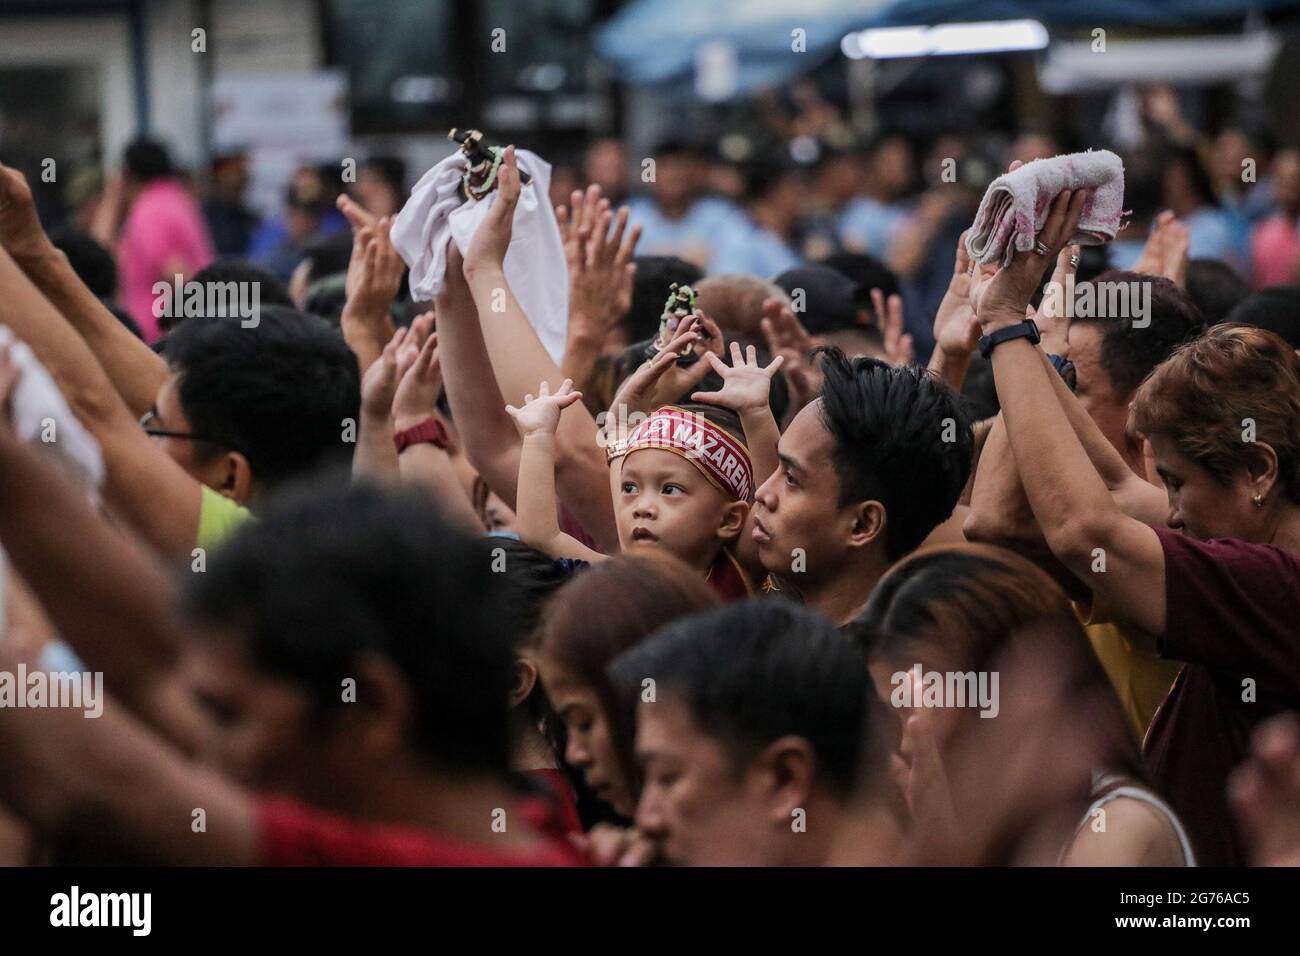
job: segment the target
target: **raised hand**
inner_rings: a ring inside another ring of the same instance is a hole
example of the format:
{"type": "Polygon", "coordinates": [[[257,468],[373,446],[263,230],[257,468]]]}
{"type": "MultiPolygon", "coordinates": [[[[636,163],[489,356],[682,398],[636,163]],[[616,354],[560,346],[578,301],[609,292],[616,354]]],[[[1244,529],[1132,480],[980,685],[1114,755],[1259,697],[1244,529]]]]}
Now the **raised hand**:
{"type": "Polygon", "coordinates": [[[1064,190],[1055,197],[1043,227],[1036,238],[1047,250],[1041,254],[1035,250],[1015,251],[1012,261],[991,276],[979,276],[972,285],[970,300],[984,334],[1022,321],[1046,268],[1074,234],[1090,190],[1064,190]]]}
{"type": "Polygon", "coordinates": [[[764,301],[760,326],[770,352],[782,358],[785,377],[790,390],[791,406],[795,412],[810,402],[821,391],[822,373],[810,355],[817,345],[789,307],[782,299],[774,297],[764,301]]]}
{"type": "Polygon", "coordinates": [[[870,293],[874,309],[882,324],[886,360],[891,366],[900,367],[908,364],[913,360],[914,352],[912,336],[903,332],[904,326],[901,295],[891,294],[886,301],[883,291],[873,288],[870,293]]]}
{"type": "Polygon", "coordinates": [[[367,210],[353,198],[344,193],[336,199],[336,206],[348,222],[355,236],[360,229],[367,227],[373,227],[379,219],[367,210]]]}
{"type": "Polygon", "coordinates": [[[1073,304],[1070,294],[1070,277],[1077,273],[1077,260],[1080,246],[1065,246],[1059,253],[1051,279],[1034,317],[1035,322],[1039,329],[1044,350],[1059,355],[1068,355],[1068,331],[1072,314],[1073,304]]]}
{"type": "Polygon", "coordinates": [[[739,343],[732,341],[730,348],[732,363],[730,367],[712,352],[706,353],[705,358],[713,368],[724,380],[723,389],[712,392],[696,392],[692,394],[692,401],[722,406],[742,414],[750,411],[768,408],[772,377],[781,367],[784,360],[782,356],[777,356],[765,367],[758,364],[755,346],[749,344],[743,357],[739,343]]]}
{"type": "Polygon", "coordinates": [[[388,419],[397,387],[402,375],[418,354],[408,349],[403,352],[409,330],[401,327],[384,347],[379,357],[364,373],[361,385],[361,406],[364,414],[371,419],[388,419]]]}
{"type": "Polygon", "coordinates": [[[514,213],[521,194],[521,186],[514,145],[506,146],[497,177],[497,187],[492,193],[495,197],[486,216],[477,228],[464,259],[464,268],[467,276],[477,271],[502,269],[504,260],[512,235],[514,213]]]}
{"type": "Polygon", "coordinates": [[[505,409],[512,417],[521,436],[526,438],[532,435],[553,435],[558,427],[561,411],[581,399],[581,392],[574,390],[572,380],[566,379],[552,396],[549,391],[549,384],[543,380],[536,398],[531,394],[525,395],[525,403],[521,409],[508,404],[505,409]]]}
{"type": "Polygon", "coordinates": [[[950,358],[963,359],[969,357],[976,349],[980,333],[979,326],[969,300],[970,288],[974,278],[974,271],[965,244],[968,231],[964,231],[958,240],[953,275],[935,316],[933,327],[933,332],[937,348],[950,358]]]}
{"type": "Polygon", "coordinates": [[[31,189],[22,173],[0,163],[0,243],[21,266],[24,259],[34,257],[47,250],[50,246],[37,214],[31,189]]]}
{"type": "Polygon", "coordinates": [[[1177,219],[1172,211],[1165,210],[1158,215],[1141,253],[1132,271],[1139,273],[1160,276],[1170,279],[1181,288],[1185,287],[1188,264],[1189,230],[1186,224],[1177,219]]]}
{"type": "MultiPolygon", "coordinates": [[[[435,414],[441,386],[440,362],[437,350],[437,333],[432,333],[427,337],[414,360],[399,381],[392,403],[392,415],[395,429],[399,431],[419,424],[435,414]]],[[[433,315],[426,313],[427,318],[431,321],[433,315]]]]}
{"type": "Polygon", "coordinates": [[[627,232],[628,210],[624,206],[614,215],[610,210],[608,200],[599,197],[599,186],[592,185],[585,193],[574,191],[574,212],[572,220],[564,206],[558,207],[557,213],[564,242],[570,282],[570,335],[602,343],[611,327],[630,309],[635,267],[633,259],[641,233],[640,225],[627,232]]]}
{"type": "Polygon", "coordinates": [[[400,289],[405,264],[390,241],[391,217],[384,217],[371,226],[363,227],[356,233],[345,285],[348,306],[358,313],[368,316],[386,315],[400,289]]]}

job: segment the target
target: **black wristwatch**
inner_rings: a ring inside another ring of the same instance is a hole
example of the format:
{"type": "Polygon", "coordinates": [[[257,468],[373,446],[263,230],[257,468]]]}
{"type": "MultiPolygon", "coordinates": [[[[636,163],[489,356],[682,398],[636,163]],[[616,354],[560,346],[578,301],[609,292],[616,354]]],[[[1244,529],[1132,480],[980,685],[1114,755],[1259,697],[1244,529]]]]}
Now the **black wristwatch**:
{"type": "Polygon", "coordinates": [[[985,335],[980,338],[978,344],[978,349],[983,358],[988,358],[995,347],[1004,342],[1018,338],[1028,338],[1031,343],[1038,344],[1041,338],[1038,328],[1032,319],[1027,319],[1022,322],[998,330],[989,335],[985,335]]]}

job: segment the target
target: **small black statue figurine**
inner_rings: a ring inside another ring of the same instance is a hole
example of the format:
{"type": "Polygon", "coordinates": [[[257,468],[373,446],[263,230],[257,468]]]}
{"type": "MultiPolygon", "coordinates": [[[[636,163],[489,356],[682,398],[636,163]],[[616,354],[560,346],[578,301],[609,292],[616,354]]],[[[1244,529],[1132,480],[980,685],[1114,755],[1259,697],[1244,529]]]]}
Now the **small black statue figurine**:
{"type": "MultiPolygon", "coordinates": [[[[464,198],[482,199],[495,187],[497,176],[504,153],[503,147],[482,145],[482,132],[478,130],[453,128],[449,133],[449,139],[459,143],[462,151],[468,159],[468,166],[462,180],[461,191],[464,198]]],[[[530,175],[520,169],[520,185],[526,185],[532,180],[530,175]]]]}
{"type": "MultiPolygon", "coordinates": [[[[690,286],[673,283],[662,314],[659,332],[655,339],[651,341],[646,350],[647,358],[652,358],[664,348],[676,334],[681,324],[696,312],[696,294],[690,286]]],[[[693,347],[687,347],[676,361],[679,366],[686,367],[700,360],[700,356],[693,347]]],[[[696,329],[702,337],[707,338],[710,333],[700,324],[696,329]]]]}

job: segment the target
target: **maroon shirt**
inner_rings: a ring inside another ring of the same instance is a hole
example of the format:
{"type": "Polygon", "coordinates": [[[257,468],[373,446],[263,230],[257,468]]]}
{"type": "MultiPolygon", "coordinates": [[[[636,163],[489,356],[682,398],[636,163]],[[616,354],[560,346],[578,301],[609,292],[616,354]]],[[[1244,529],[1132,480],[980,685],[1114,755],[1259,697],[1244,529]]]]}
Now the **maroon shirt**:
{"type": "Polygon", "coordinates": [[[1156,529],[1165,555],[1167,623],[1157,645],[1161,656],[1186,662],[1153,719],[1144,742],[1144,752],[1155,783],[1184,822],[1200,865],[1245,865],[1247,855],[1227,805],[1226,788],[1229,773],[1247,754],[1254,727],[1281,711],[1300,709],[1300,556],[1275,547],[1228,539],[1200,541],[1167,529],[1156,529]],[[1254,702],[1243,701],[1247,678],[1254,680],[1254,702]]]}

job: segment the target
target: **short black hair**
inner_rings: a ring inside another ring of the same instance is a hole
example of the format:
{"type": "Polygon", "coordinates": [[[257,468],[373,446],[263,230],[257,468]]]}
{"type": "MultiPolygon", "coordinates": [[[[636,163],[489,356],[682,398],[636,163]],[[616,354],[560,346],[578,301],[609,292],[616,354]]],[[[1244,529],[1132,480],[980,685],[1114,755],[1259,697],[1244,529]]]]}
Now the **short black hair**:
{"type": "MultiPolygon", "coordinates": [[[[217,259],[191,276],[191,281],[207,287],[209,283],[227,286],[231,283],[246,285],[256,284],[259,307],[275,305],[293,308],[293,302],[284,283],[271,272],[246,260],[234,259],[217,259]]],[[[177,308],[159,318],[160,329],[169,333],[184,322],[187,318],[183,309],[177,308]]],[[[229,303],[230,314],[239,314],[234,311],[239,298],[228,294],[222,301],[229,303]]]]}
{"type": "Polygon", "coordinates": [[[874,311],[870,298],[870,290],[874,288],[879,289],[886,297],[900,293],[901,289],[897,276],[883,261],[876,257],[866,253],[842,251],[834,253],[824,260],[823,264],[835,270],[857,284],[859,290],[858,301],[859,307],[874,311]]]}
{"type": "Polygon", "coordinates": [[[885,552],[891,562],[912,551],[952,513],[969,478],[973,453],[972,425],[959,394],[918,365],[895,368],[877,359],[862,357],[850,359],[839,348],[819,349],[824,380],[820,394],[822,419],[834,441],[833,462],[840,485],[839,506],[870,500],[879,501],[886,510],[885,552]]]}
{"type": "Polygon", "coordinates": [[[1237,271],[1223,261],[1209,258],[1197,258],[1189,260],[1186,277],[1186,292],[1199,309],[1205,326],[1209,327],[1223,322],[1231,311],[1250,294],[1250,287],[1237,271]]]}
{"type": "Polygon", "coordinates": [[[309,262],[306,284],[310,285],[327,276],[346,273],[353,249],[353,238],[347,231],[331,233],[311,239],[304,248],[303,259],[309,262]]]}
{"type": "Polygon", "coordinates": [[[178,398],[194,432],[211,438],[210,444],[241,452],[248,460],[255,480],[262,487],[271,487],[323,465],[349,462],[355,444],[344,440],[349,419],[356,428],[360,403],[360,377],[357,360],[338,330],[321,319],[280,306],[262,307],[257,326],[245,328],[239,317],[206,317],[187,320],[166,338],[165,356],[173,371],[180,373],[178,398]]]}
{"type": "Polygon", "coordinates": [[[514,674],[509,635],[497,619],[502,605],[484,542],[469,539],[449,525],[425,495],[409,490],[331,482],[287,491],[255,522],[245,523],[209,560],[205,573],[188,576],[184,604],[195,618],[237,628],[255,667],[298,684],[316,701],[318,718],[326,719],[341,706],[341,681],[355,674],[359,657],[377,653],[393,663],[409,685],[413,714],[410,748],[440,769],[505,774],[509,757],[507,701],[514,674]]]}
{"type": "Polygon", "coordinates": [[[662,314],[672,283],[693,285],[703,278],[705,272],[694,264],[675,256],[638,256],[634,259],[636,266],[630,309],[622,321],[629,341],[652,339],[658,334],[662,314]]]}
{"type": "Polygon", "coordinates": [[[50,232],[50,242],[66,255],[73,271],[93,294],[102,300],[111,300],[115,298],[118,288],[118,275],[117,264],[111,252],[85,231],[71,227],[63,227],[50,232]]]}
{"type": "Polygon", "coordinates": [[[807,740],[815,753],[817,781],[841,799],[854,792],[872,692],[863,656],[851,639],[820,613],[782,599],[758,599],[731,604],[674,621],[614,659],[608,670],[621,694],[639,693],[643,679],[653,678],[659,700],[668,695],[686,706],[696,727],[718,741],[734,764],[741,764],[778,738],[791,734],[807,740]]]}
{"type": "Polygon", "coordinates": [[[1270,287],[1257,291],[1241,302],[1227,317],[1228,322],[1266,329],[1279,335],[1290,344],[1293,349],[1300,349],[1300,285],[1284,285],[1270,287]]]}
{"type": "Polygon", "coordinates": [[[167,148],[160,142],[147,138],[138,138],[129,144],[124,151],[123,164],[128,174],[137,181],[143,183],[156,179],[174,175],[176,171],[167,148]]]}
{"type": "Polygon", "coordinates": [[[373,173],[387,184],[400,202],[405,188],[406,171],[407,167],[405,161],[399,157],[388,155],[380,155],[370,157],[361,163],[361,170],[373,173]]]}
{"type": "Polygon", "coordinates": [[[293,303],[286,285],[272,272],[247,260],[225,258],[215,260],[190,277],[192,281],[202,284],[209,282],[223,283],[234,282],[259,284],[259,301],[262,306],[277,305],[293,308],[293,303]]]}
{"type": "MultiPolygon", "coordinates": [[[[1110,378],[1115,399],[1123,399],[1132,394],[1151,371],[1164,362],[1178,346],[1199,335],[1205,327],[1200,310],[1188,294],[1168,278],[1119,270],[1110,270],[1097,276],[1094,283],[1122,283],[1134,290],[1138,284],[1150,286],[1150,314],[1142,326],[1135,325],[1132,314],[1112,316],[1105,313],[1110,298],[1099,292],[1093,297],[1098,306],[1091,315],[1075,315],[1072,324],[1099,324],[1103,335],[1099,363],[1110,378]]],[[[1081,291],[1084,283],[1076,285],[1076,295],[1081,291]]],[[[1134,310],[1129,308],[1122,310],[1131,314],[1134,310]]]]}

